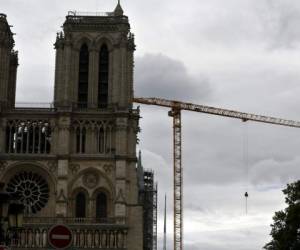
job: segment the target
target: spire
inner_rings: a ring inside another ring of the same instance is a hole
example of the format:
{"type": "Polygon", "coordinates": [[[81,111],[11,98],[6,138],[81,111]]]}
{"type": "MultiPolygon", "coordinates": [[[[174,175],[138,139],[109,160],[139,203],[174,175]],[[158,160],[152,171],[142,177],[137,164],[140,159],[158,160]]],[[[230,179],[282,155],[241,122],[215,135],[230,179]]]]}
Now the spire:
{"type": "Polygon", "coordinates": [[[118,0],[118,3],[114,11],[115,16],[123,16],[123,12],[124,13],[120,3],[120,0],[118,0]]]}
{"type": "Polygon", "coordinates": [[[140,149],[139,154],[138,163],[138,167],[143,168],[142,163],[142,153],[140,149]]]}
{"type": "Polygon", "coordinates": [[[144,188],[144,172],[142,164],[142,161],[141,150],[139,150],[139,154],[138,158],[137,167],[138,181],[140,190],[143,190],[144,188]]]}
{"type": "Polygon", "coordinates": [[[165,200],[164,215],[164,230],[163,245],[163,250],[166,250],[166,205],[167,197],[165,193],[165,200]]]}

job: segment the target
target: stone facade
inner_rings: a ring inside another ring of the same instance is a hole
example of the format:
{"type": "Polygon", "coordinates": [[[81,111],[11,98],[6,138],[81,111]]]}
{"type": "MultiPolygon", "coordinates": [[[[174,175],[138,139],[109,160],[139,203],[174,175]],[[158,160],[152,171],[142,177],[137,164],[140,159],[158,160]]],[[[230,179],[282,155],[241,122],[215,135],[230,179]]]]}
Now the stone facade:
{"type": "Polygon", "coordinates": [[[134,37],[130,30],[128,19],[124,14],[119,3],[114,12],[99,14],[79,13],[69,12],[63,25],[63,31],[57,34],[55,45],[56,57],[54,101],[50,108],[23,108],[14,106],[15,98],[16,74],[18,62],[17,53],[13,50],[14,44],[13,36],[4,14],[0,16],[0,180],[5,183],[7,191],[21,193],[26,208],[24,228],[20,230],[18,240],[13,244],[14,248],[49,248],[47,240],[47,231],[53,224],[60,223],[68,225],[74,233],[73,246],[78,249],[85,248],[142,250],[143,246],[143,209],[138,200],[139,193],[136,166],[136,146],[138,129],[139,111],[133,108],[132,102],[133,94],[133,56],[135,48],[134,37]]]}

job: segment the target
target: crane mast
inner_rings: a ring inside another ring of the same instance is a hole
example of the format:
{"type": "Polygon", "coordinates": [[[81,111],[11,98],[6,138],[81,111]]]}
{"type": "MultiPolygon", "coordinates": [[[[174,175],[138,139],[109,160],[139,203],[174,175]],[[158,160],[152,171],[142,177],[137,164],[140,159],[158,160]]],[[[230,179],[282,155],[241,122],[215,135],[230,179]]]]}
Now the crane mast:
{"type": "Polygon", "coordinates": [[[183,248],[182,243],[183,245],[183,241],[182,237],[183,233],[182,227],[183,229],[183,222],[182,197],[183,191],[182,193],[183,183],[182,164],[181,141],[181,110],[176,108],[172,108],[169,112],[169,116],[173,117],[173,153],[174,181],[173,188],[174,186],[174,245],[174,250],[182,250],[183,248]]]}
{"type": "Polygon", "coordinates": [[[183,250],[183,203],[182,205],[183,197],[183,182],[182,159],[182,146],[181,141],[182,137],[181,132],[181,110],[184,110],[209,114],[238,119],[245,121],[252,121],[277,125],[300,128],[300,121],[289,120],[273,117],[254,114],[219,108],[208,106],[189,103],[178,101],[159,98],[134,98],[133,101],[137,103],[149,105],[153,105],[171,108],[168,114],[173,118],[173,160],[174,182],[173,186],[174,190],[174,250],[183,250]]]}

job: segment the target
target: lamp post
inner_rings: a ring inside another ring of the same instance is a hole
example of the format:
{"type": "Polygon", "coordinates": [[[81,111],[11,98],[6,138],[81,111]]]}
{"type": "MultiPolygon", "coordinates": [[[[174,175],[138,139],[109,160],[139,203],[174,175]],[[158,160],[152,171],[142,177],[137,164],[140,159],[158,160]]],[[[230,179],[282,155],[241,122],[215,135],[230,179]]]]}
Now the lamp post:
{"type": "MultiPolygon", "coordinates": [[[[18,240],[17,230],[22,227],[23,221],[23,217],[24,205],[20,203],[19,199],[19,195],[13,193],[9,193],[4,191],[0,191],[0,250],[5,249],[5,247],[9,246],[12,240],[18,240]]],[[[0,190],[3,190],[4,183],[0,183],[0,190]]]]}

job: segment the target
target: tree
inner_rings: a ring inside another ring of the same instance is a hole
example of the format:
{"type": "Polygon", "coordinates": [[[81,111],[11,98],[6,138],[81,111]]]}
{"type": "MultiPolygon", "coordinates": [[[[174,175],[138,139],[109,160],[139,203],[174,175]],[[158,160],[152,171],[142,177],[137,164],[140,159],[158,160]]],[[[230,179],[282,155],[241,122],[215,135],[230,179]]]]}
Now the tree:
{"type": "Polygon", "coordinates": [[[271,224],[271,233],[272,239],[269,243],[264,246],[264,249],[269,250],[300,250],[300,180],[293,183],[287,185],[287,188],[283,190],[284,195],[286,196],[285,201],[288,206],[284,211],[275,212],[275,216],[273,218],[273,224],[271,224]]]}

